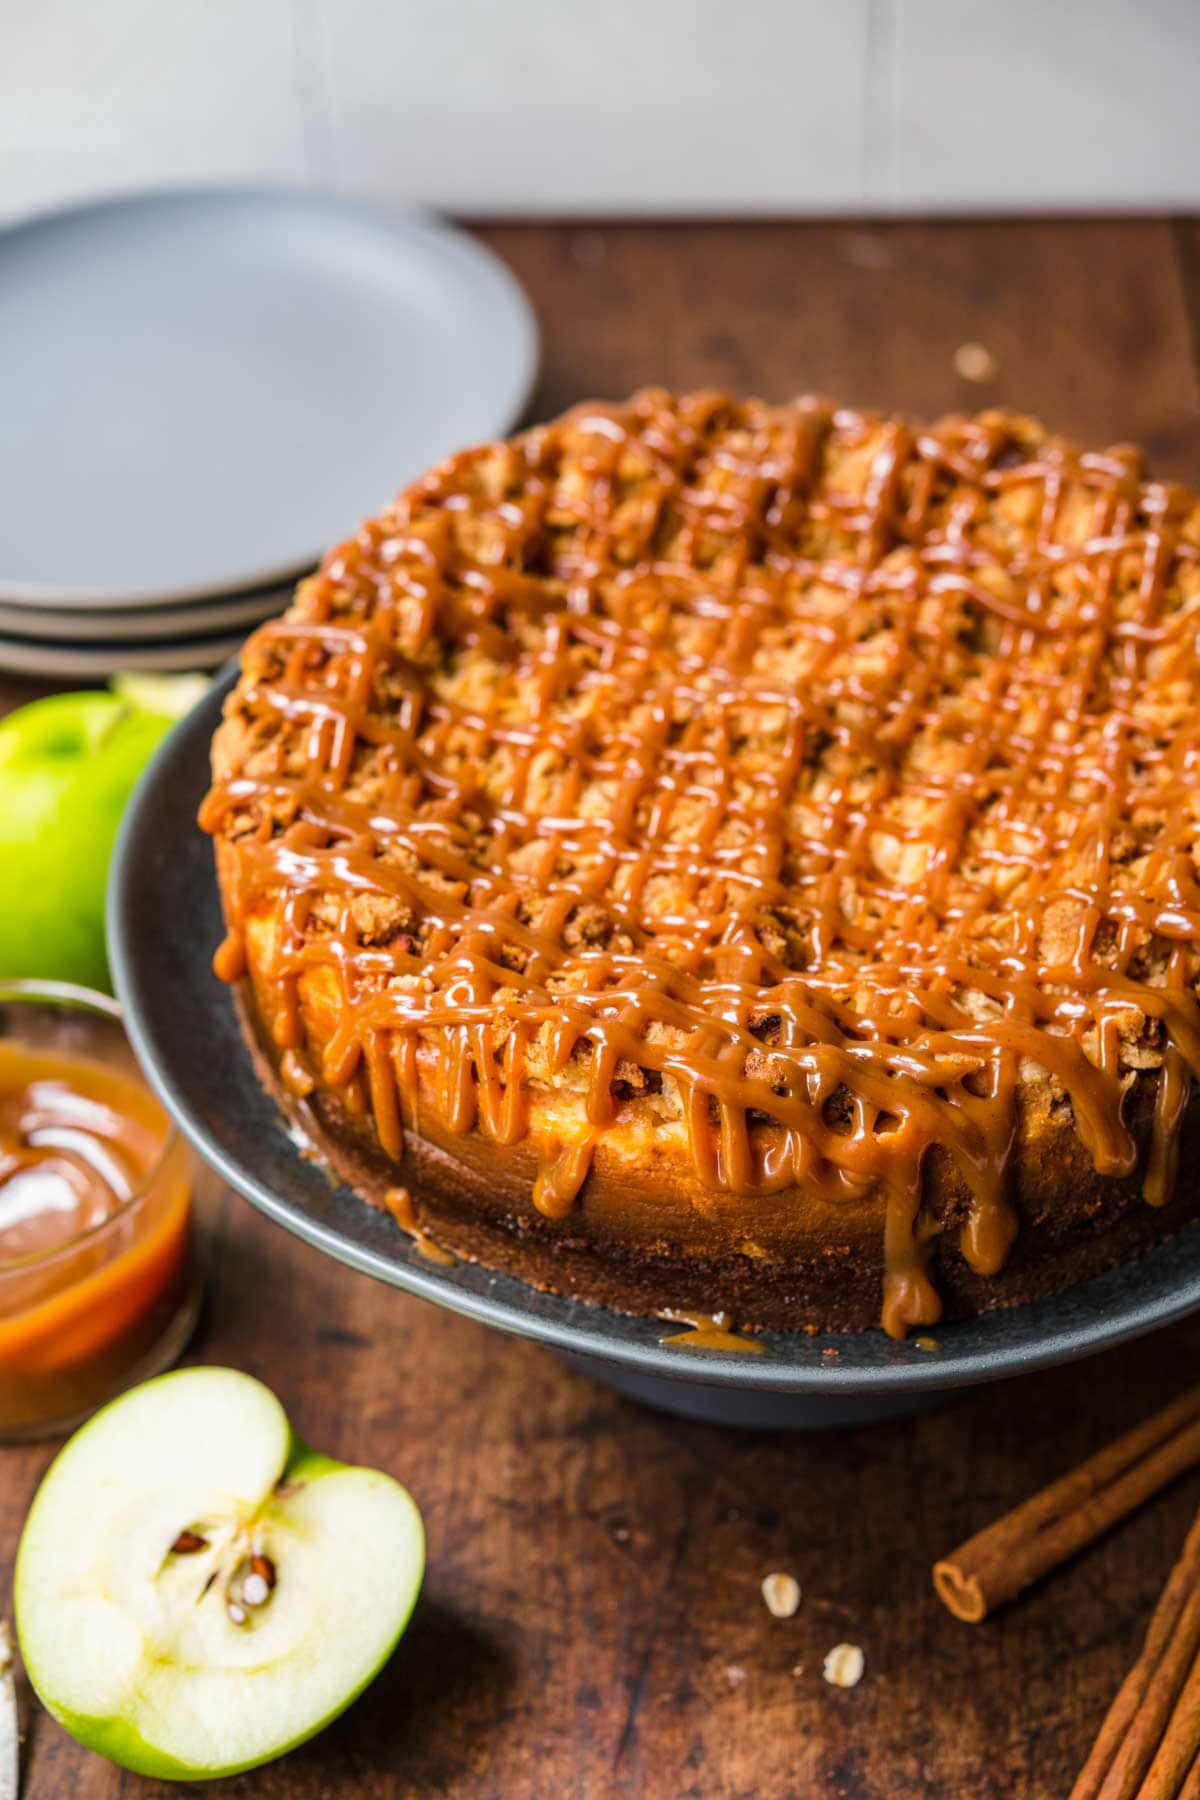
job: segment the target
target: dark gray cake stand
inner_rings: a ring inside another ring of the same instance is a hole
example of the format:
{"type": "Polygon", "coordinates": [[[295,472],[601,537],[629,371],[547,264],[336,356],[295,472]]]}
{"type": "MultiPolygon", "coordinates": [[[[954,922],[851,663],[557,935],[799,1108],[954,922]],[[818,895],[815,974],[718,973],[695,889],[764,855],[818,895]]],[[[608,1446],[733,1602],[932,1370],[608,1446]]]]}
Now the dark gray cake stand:
{"type": "Polygon", "coordinates": [[[127,1029],[150,1082],[201,1156],[266,1215],[348,1266],[504,1331],[540,1341],[600,1381],[652,1406],[715,1423],[762,1427],[833,1427],[891,1418],[940,1402],[957,1388],[1020,1375],[1098,1351],[1171,1322],[1200,1307],[1200,1230],[1189,1229],[1139,1259],[1050,1298],[937,1328],[937,1351],[892,1341],[878,1330],[855,1334],[766,1333],[764,1355],[666,1348],[662,1320],[627,1316],[535,1290],[515,1279],[466,1262],[444,1269],[423,1258],[397,1226],[304,1156],[285,1118],[260,1084],[237,1022],[232,994],[211,975],[211,955],[223,931],[210,844],[194,822],[208,779],[208,747],[233,675],[227,674],[163,744],[132,799],[116,850],[109,893],[109,954],[127,1029]]]}

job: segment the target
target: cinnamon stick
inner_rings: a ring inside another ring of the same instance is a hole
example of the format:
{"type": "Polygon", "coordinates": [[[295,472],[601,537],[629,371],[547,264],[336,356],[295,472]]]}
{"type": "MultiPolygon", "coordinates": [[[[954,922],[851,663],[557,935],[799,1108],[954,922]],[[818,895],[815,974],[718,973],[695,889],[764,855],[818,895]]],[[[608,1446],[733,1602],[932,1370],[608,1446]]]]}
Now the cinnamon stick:
{"type": "MultiPolygon", "coordinates": [[[[1091,1800],[1098,1795],[1120,1754],[1126,1770],[1134,1770],[1132,1779],[1138,1779],[1136,1750],[1127,1744],[1131,1724],[1143,1707],[1151,1680],[1158,1672],[1161,1690],[1170,1691],[1171,1680],[1162,1676],[1163,1656],[1174,1643],[1176,1665],[1185,1659],[1191,1626],[1176,1634],[1187,1603],[1200,1577],[1200,1519],[1198,1515],[1152,1616],[1141,1653],[1115,1697],[1088,1758],[1072,1791],[1071,1800],[1091,1800]]],[[[1113,1785],[1119,1788],[1122,1773],[1118,1769],[1113,1785]]]]}
{"type": "Polygon", "coordinates": [[[1200,1564],[1200,1518],[1198,1514],[1152,1616],[1141,1653],[1111,1705],[1092,1750],[1071,1791],[1070,1800],[1173,1800],[1200,1796],[1200,1564]]]}
{"type": "Polygon", "coordinates": [[[1161,1741],[1154,1753],[1141,1788],[1144,1800],[1177,1800],[1200,1749],[1200,1653],[1191,1662],[1186,1680],[1178,1697],[1161,1741]]]}
{"type": "Polygon", "coordinates": [[[1179,1792],[1179,1800],[1200,1800],[1200,1756],[1193,1764],[1188,1776],[1179,1792]]]}
{"type": "Polygon", "coordinates": [[[953,1614],[966,1622],[978,1622],[1115,1525],[1179,1475],[1200,1462],[1200,1389],[1198,1385],[1142,1425],[1127,1433],[971,1539],[933,1566],[934,1590],[953,1614]]]}

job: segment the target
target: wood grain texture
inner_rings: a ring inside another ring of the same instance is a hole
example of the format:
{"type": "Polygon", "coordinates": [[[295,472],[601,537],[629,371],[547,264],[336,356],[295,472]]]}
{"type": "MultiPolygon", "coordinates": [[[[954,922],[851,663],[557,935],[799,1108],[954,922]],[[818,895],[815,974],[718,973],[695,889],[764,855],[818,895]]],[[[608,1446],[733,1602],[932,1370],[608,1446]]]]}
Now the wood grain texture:
{"type": "MultiPolygon", "coordinates": [[[[932,1559],[1179,1391],[1195,1376],[1200,1320],[1077,1366],[975,1393],[943,1411],[890,1427],[816,1437],[724,1432],[663,1418],[612,1397],[535,1347],[501,1337],[340,1269],[223,1194],[209,1204],[214,1276],[192,1359],[235,1364],[272,1383],[307,1439],[341,1457],[380,1463],[412,1487],[430,1529],[428,1586],[411,1629],[384,1675],[340,1724],[272,1768],[194,1793],[268,1800],[373,1800],[440,1795],[486,1800],[1061,1800],[1120,1680],[1200,1497],[1192,1476],[1001,1616],[976,1629],[949,1619],[929,1586],[932,1559]],[[863,1646],[868,1669],[857,1690],[833,1691],[820,1678],[824,1652],[843,1639],[863,1646]],[[805,1590],[800,1612],[785,1622],[767,1613],[758,1585],[770,1569],[793,1571],[805,1590]]],[[[923,226],[489,227],[484,233],[531,290],[547,344],[536,414],[647,382],[728,384],[779,398],[804,389],[921,413],[1004,401],[1094,441],[1139,438],[1164,473],[1200,481],[1195,342],[1200,309],[1200,245],[1193,226],[1094,222],[923,226]],[[954,373],[954,351],[981,341],[1000,364],[995,381],[973,386],[954,373]]],[[[157,1800],[175,1790],[134,1779],[81,1752],[26,1696],[27,1800],[157,1800]]],[[[52,1447],[0,1450],[0,1609],[21,1520],[52,1447]]],[[[0,706],[33,690],[0,683],[0,706]]]]}

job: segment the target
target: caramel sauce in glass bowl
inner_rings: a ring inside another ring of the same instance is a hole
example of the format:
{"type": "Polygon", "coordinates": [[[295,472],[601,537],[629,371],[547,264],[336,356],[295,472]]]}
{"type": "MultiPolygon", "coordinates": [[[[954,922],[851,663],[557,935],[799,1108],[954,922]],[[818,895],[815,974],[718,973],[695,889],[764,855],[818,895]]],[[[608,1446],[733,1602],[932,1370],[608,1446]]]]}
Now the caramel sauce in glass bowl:
{"type": "Polygon", "coordinates": [[[138,1073],[115,1003],[104,996],[59,984],[0,982],[0,1439],[44,1435],[68,1427],[128,1384],[170,1364],[185,1344],[198,1310],[199,1289],[191,1226],[192,1175],[188,1152],[138,1073]]]}

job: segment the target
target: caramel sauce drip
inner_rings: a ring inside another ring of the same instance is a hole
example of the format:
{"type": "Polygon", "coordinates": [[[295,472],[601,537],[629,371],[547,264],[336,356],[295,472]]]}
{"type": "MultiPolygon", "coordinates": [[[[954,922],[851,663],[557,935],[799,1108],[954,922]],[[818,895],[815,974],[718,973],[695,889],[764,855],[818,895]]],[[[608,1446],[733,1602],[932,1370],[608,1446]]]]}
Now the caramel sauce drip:
{"type": "Polygon", "coordinates": [[[1184,491],[1146,480],[1128,448],[1087,455],[1006,414],[950,419],[929,430],[803,401],[786,408],[648,390],[623,407],[584,406],[552,425],[444,463],[330,556],[285,618],[261,628],[247,647],[200,819],[225,845],[223,979],[243,974],[253,922],[271,916],[254,971],[269,986],[277,1042],[294,1053],[308,1041],[304,996],[320,988],[319,1076],[374,1123],[393,1157],[425,1107],[446,1131],[538,1147],[537,1206],[556,1219],[570,1210],[604,1136],[638,1114],[685,1149],[700,1190],[807,1195],[828,1208],[886,1200],[883,1324],[895,1336],[940,1317],[927,1251],[941,1224],[928,1203],[932,1161],[960,1195],[961,1253],[980,1274],[1002,1267],[1017,1225],[1007,1186],[1027,1104],[1066,1113],[1102,1176],[1130,1177],[1140,1161],[1125,1104],[1134,1084],[1157,1084],[1143,1190],[1155,1205],[1169,1197],[1181,1123],[1200,1063],[1198,833],[1200,516],[1184,491]],[[577,1094],[583,1125],[564,1136],[542,1116],[544,1101],[577,1094]]]}
{"type": "Polygon", "coordinates": [[[427,1260],[440,1266],[454,1266],[457,1260],[454,1255],[438,1244],[421,1225],[415,1202],[409,1190],[401,1185],[387,1189],[384,1197],[387,1208],[402,1231],[411,1238],[420,1255],[427,1260]]]}
{"type": "Polygon", "coordinates": [[[668,1310],[659,1315],[664,1319],[688,1327],[684,1331],[663,1335],[659,1341],[663,1346],[708,1351],[764,1353],[767,1346],[736,1331],[731,1315],[723,1310],[714,1313],[668,1310]]]}

